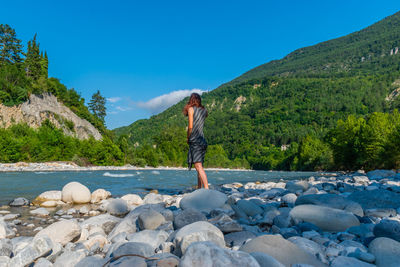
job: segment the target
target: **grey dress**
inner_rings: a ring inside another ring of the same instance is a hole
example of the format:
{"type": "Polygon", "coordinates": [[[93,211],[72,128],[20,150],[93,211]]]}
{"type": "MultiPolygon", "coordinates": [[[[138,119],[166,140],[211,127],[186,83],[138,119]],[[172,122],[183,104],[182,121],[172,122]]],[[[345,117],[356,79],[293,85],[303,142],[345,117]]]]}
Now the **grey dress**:
{"type": "Polygon", "coordinates": [[[204,137],[203,131],[204,121],[207,116],[207,112],[205,108],[201,108],[194,106],[193,122],[193,126],[191,134],[189,138],[189,148],[187,160],[188,164],[189,170],[191,169],[193,163],[198,162],[203,163],[207,147],[207,143],[204,137]]]}

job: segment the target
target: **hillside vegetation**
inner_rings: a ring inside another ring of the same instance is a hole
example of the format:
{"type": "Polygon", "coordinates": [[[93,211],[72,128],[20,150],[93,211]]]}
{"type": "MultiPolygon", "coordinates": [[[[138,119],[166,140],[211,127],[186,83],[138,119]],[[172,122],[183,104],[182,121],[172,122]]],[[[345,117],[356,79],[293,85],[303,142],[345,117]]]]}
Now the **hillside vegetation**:
{"type": "MultiPolygon", "coordinates": [[[[390,149],[397,141],[398,113],[392,111],[400,106],[400,102],[397,96],[400,89],[400,12],[358,32],[309,47],[299,49],[282,59],[269,62],[254,69],[208,93],[203,94],[203,101],[209,111],[209,116],[206,121],[205,134],[210,146],[206,158],[214,160],[213,164],[224,167],[249,167],[257,169],[275,169],[308,170],[318,169],[397,168],[399,163],[394,154],[387,158],[390,149]]],[[[156,164],[163,164],[173,162],[177,165],[184,165],[187,147],[184,143],[186,119],[181,112],[186,99],[148,120],[139,120],[129,126],[116,129],[114,133],[129,144],[127,148],[132,157],[156,164]]]]}

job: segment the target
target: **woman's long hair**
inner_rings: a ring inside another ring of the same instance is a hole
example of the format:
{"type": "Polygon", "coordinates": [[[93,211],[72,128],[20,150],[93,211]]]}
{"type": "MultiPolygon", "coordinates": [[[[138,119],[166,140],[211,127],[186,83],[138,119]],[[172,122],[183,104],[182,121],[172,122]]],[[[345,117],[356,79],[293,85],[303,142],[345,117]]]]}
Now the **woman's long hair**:
{"type": "Polygon", "coordinates": [[[201,103],[201,98],[199,94],[197,93],[192,93],[190,97],[188,102],[183,109],[183,114],[186,116],[188,116],[188,110],[189,108],[194,106],[204,108],[204,107],[201,103]]]}

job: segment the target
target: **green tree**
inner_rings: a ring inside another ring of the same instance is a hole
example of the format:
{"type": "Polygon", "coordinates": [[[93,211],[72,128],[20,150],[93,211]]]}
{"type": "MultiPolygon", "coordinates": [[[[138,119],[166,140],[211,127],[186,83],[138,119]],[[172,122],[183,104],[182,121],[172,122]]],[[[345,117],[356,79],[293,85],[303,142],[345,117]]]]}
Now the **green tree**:
{"type": "Polygon", "coordinates": [[[26,75],[34,80],[38,80],[41,76],[43,72],[42,68],[43,60],[41,56],[39,44],[36,40],[37,35],[35,34],[32,40],[29,41],[26,55],[25,64],[26,75]]]}
{"type": "Polygon", "coordinates": [[[10,27],[9,25],[5,24],[0,24],[0,61],[1,65],[8,63],[14,64],[22,62],[22,54],[23,54],[21,41],[17,38],[15,30],[10,27]]]}
{"type": "Polygon", "coordinates": [[[101,95],[99,90],[94,94],[93,94],[91,99],[88,105],[91,112],[104,123],[104,121],[106,114],[106,98],[101,95]]]}

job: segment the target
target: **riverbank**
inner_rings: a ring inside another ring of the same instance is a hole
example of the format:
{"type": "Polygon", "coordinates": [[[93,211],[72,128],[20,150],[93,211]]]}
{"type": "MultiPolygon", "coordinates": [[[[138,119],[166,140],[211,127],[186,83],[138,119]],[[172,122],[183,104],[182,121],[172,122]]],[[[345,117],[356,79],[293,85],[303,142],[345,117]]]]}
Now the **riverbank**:
{"type": "Polygon", "coordinates": [[[154,190],[143,197],[129,193],[117,199],[104,189],[98,189],[91,192],[84,185],[75,182],[69,183],[59,191],[44,192],[33,200],[18,198],[0,209],[0,266],[22,266],[34,263],[40,266],[146,266],[245,266],[296,266],[301,263],[310,266],[359,266],[363,267],[382,266],[397,266],[400,255],[400,176],[392,171],[374,171],[366,174],[358,172],[344,175],[325,177],[310,177],[306,179],[292,181],[233,183],[216,186],[211,190],[201,190],[165,196],[154,190]]]}
{"type": "MultiPolygon", "coordinates": [[[[16,163],[0,163],[0,172],[45,172],[68,171],[114,171],[137,170],[187,170],[187,168],[181,167],[170,167],[166,166],[154,167],[139,167],[131,165],[117,166],[79,166],[73,162],[53,162],[33,163],[20,162],[16,163]]],[[[238,169],[216,168],[206,168],[206,170],[227,171],[253,171],[249,169],[238,169]]]]}

